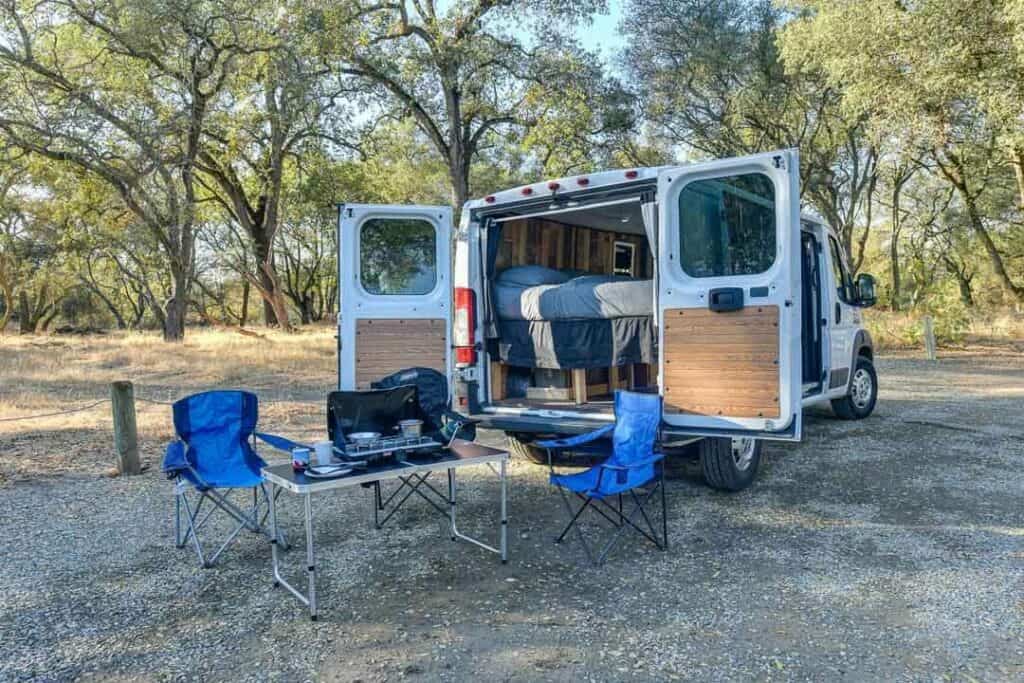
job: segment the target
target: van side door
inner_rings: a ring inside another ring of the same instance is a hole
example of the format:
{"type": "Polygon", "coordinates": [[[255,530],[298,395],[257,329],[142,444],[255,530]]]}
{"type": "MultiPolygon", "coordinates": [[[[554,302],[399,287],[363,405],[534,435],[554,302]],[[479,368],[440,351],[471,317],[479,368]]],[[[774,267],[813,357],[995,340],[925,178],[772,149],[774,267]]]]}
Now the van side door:
{"type": "Polygon", "coordinates": [[[435,369],[447,376],[451,363],[451,264],[450,249],[452,214],[450,207],[345,204],[339,208],[338,249],[339,316],[338,321],[338,387],[342,390],[366,390],[373,382],[402,369],[424,367],[435,369]]]}
{"type": "Polygon", "coordinates": [[[787,150],[668,169],[659,174],[659,277],[658,281],[659,387],[665,401],[664,420],[668,426],[695,434],[799,440],[801,431],[802,358],[799,163],[797,150],[787,150]]]}

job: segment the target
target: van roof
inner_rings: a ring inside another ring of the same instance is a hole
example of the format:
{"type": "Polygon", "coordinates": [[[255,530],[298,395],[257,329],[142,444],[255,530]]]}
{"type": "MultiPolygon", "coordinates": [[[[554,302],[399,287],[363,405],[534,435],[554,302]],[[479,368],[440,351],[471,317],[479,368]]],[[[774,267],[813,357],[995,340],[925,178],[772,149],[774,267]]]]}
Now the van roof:
{"type": "Polygon", "coordinates": [[[639,167],[609,170],[545,180],[500,191],[485,197],[468,201],[464,208],[473,209],[553,196],[560,193],[581,191],[596,188],[628,185],[633,184],[649,184],[652,180],[656,180],[659,172],[667,167],[639,167]]]}

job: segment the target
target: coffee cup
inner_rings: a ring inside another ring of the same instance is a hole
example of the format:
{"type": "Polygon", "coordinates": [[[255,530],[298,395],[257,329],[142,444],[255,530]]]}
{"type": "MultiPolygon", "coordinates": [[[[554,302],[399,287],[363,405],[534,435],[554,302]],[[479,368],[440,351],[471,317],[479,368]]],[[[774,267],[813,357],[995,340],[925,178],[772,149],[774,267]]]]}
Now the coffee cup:
{"type": "Polygon", "coordinates": [[[333,441],[322,441],[316,443],[314,447],[316,458],[316,464],[319,466],[325,466],[331,464],[333,449],[333,441]]]}

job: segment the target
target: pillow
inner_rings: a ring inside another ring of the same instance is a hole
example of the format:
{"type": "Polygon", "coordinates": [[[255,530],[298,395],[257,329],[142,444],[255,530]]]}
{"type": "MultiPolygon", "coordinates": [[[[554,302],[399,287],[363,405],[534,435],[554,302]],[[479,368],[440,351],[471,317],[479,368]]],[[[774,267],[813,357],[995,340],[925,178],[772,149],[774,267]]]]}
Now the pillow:
{"type": "Polygon", "coordinates": [[[562,271],[536,265],[527,265],[523,266],[514,266],[506,269],[499,274],[497,278],[498,283],[525,287],[553,284],[561,284],[566,282],[570,279],[570,275],[562,271]]]}

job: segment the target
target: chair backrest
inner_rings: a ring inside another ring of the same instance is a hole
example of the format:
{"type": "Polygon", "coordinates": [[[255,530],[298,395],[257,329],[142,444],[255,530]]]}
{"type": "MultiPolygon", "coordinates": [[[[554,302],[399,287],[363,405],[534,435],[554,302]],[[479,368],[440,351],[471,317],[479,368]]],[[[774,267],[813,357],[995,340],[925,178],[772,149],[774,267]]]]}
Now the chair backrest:
{"type": "Polygon", "coordinates": [[[650,457],[653,452],[662,416],[662,400],[661,395],[623,391],[615,391],[615,428],[613,434],[613,451],[611,459],[615,464],[627,466],[634,462],[650,457]]]}
{"type": "Polygon", "coordinates": [[[174,403],[172,407],[173,421],[177,435],[188,445],[187,458],[199,475],[205,480],[215,481],[221,473],[238,471],[242,467],[256,471],[265,465],[252,448],[250,441],[258,420],[258,399],[254,394],[242,391],[210,391],[186,397],[174,403]]]}
{"type": "Polygon", "coordinates": [[[429,417],[433,424],[434,428],[441,428],[441,415],[448,406],[448,381],[445,375],[431,368],[419,367],[412,367],[389,375],[371,384],[373,389],[388,389],[406,385],[416,385],[418,393],[418,402],[423,413],[429,417]]]}
{"type": "Polygon", "coordinates": [[[367,391],[337,391],[329,393],[327,404],[328,433],[331,440],[339,447],[343,444],[345,435],[354,432],[378,432],[386,436],[395,434],[398,421],[405,419],[420,419],[426,421],[426,417],[420,408],[415,385],[404,385],[393,388],[367,391]]]}

